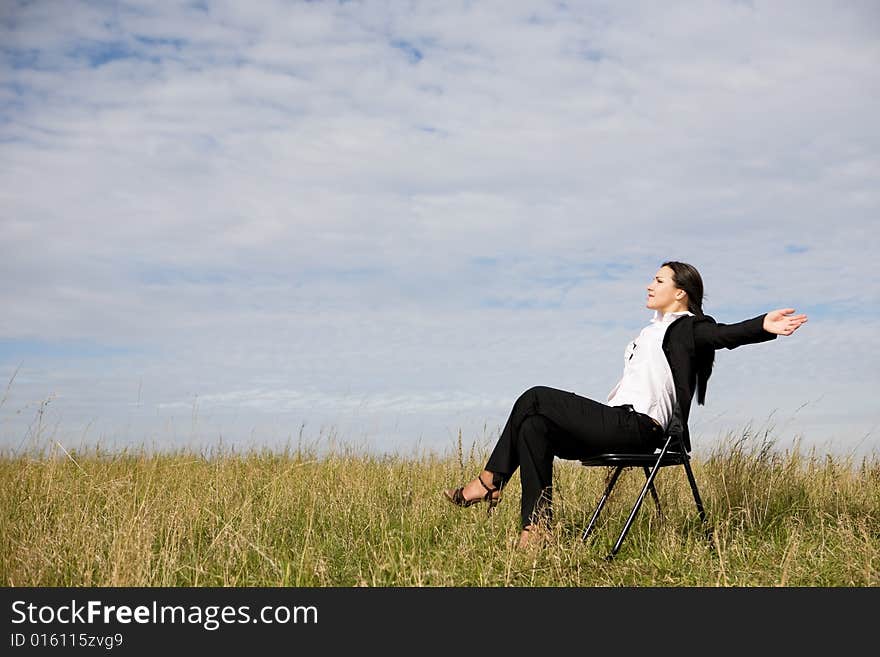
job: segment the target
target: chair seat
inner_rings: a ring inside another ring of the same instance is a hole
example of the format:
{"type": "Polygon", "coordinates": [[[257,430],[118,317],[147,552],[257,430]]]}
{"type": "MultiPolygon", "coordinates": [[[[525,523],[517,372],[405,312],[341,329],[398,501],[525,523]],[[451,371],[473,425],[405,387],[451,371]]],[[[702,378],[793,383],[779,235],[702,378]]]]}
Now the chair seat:
{"type": "MultiPolygon", "coordinates": [[[[610,453],[597,455],[580,461],[583,466],[612,466],[635,467],[651,467],[657,464],[658,452],[649,454],[645,453],[610,453]]],[[[673,451],[667,451],[660,462],[660,467],[674,465],[681,465],[689,458],[685,453],[673,451]]]]}

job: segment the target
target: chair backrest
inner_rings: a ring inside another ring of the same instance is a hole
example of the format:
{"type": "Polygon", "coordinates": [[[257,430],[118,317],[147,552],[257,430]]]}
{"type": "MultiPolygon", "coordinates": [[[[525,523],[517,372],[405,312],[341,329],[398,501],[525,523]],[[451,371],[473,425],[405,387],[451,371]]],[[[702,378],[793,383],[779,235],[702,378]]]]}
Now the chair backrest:
{"type": "Polygon", "coordinates": [[[673,405],[673,412],[666,433],[667,438],[671,437],[672,441],[668,443],[668,447],[686,453],[690,452],[690,446],[685,443],[684,436],[684,425],[683,414],[677,399],[673,405]]]}

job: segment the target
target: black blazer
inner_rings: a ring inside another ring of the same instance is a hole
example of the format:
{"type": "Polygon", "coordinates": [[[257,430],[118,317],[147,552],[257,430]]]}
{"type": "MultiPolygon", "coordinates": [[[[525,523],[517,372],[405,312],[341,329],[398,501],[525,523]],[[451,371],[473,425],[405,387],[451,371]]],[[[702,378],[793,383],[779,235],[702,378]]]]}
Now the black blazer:
{"type": "Polygon", "coordinates": [[[745,344],[758,343],[775,339],[777,335],[763,329],[764,314],[757,317],[734,324],[719,324],[710,316],[695,316],[685,315],[673,321],[665,333],[662,346],[673,375],[677,404],[674,410],[669,430],[673,435],[681,437],[687,451],[691,450],[688,426],[689,411],[694,393],[698,391],[698,404],[704,404],[707,381],[711,375],[715,350],[722,348],[732,349],[745,344]]]}

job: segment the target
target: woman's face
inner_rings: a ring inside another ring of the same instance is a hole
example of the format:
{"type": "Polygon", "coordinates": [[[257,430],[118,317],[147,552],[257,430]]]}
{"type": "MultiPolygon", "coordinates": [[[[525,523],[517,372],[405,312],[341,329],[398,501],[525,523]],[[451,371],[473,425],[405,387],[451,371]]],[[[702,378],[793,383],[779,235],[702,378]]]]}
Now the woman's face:
{"type": "Polygon", "coordinates": [[[667,265],[659,269],[651,283],[647,287],[647,308],[660,311],[664,313],[687,309],[686,293],[675,286],[673,279],[673,271],[667,265]],[[680,298],[676,298],[677,293],[680,298]]]}

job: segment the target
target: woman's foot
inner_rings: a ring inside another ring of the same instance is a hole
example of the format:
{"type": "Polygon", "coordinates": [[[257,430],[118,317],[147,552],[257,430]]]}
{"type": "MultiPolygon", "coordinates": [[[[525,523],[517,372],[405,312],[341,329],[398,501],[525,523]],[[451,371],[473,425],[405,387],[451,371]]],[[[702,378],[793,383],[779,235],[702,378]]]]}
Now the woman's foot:
{"type": "Polygon", "coordinates": [[[551,538],[551,534],[548,528],[542,524],[532,524],[523,528],[517,545],[517,549],[538,548],[545,546],[551,538]]]}
{"type": "Polygon", "coordinates": [[[497,504],[501,497],[501,489],[492,485],[493,475],[490,471],[483,470],[480,475],[463,486],[456,489],[448,489],[444,491],[445,497],[458,506],[470,506],[481,501],[487,501],[490,505],[490,510],[497,504]]]}

